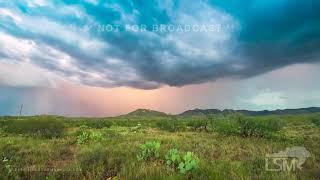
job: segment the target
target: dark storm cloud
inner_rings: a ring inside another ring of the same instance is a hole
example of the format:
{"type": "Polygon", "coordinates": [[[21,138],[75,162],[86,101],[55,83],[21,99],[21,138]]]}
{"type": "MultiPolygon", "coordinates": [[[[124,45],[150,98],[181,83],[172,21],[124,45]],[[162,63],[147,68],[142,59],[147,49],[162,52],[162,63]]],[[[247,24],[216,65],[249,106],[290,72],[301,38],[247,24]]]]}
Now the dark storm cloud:
{"type": "Polygon", "coordinates": [[[248,73],[253,75],[257,73],[263,72],[295,63],[319,61],[320,35],[320,10],[319,12],[320,2],[315,0],[308,0],[304,1],[296,0],[281,0],[277,1],[255,0],[250,0],[249,3],[244,4],[239,1],[233,1],[228,3],[224,1],[211,0],[211,5],[231,14],[233,16],[237,17],[241,24],[241,29],[238,36],[238,41],[244,57],[250,59],[249,64],[251,67],[248,73]]]}
{"type": "Polygon", "coordinates": [[[74,77],[81,83],[93,86],[111,87],[120,86],[128,86],[145,89],[157,88],[163,85],[180,86],[211,81],[224,77],[231,77],[246,78],[295,63],[312,62],[319,61],[320,35],[320,1],[302,0],[251,0],[245,4],[241,1],[220,1],[216,0],[206,1],[124,1],[80,1],[70,0],[50,2],[42,4],[30,0],[31,4],[20,2],[1,3],[6,15],[1,16],[0,30],[18,39],[33,41],[36,45],[36,52],[32,51],[20,58],[12,52],[0,47],[0,55],[23,60],[27,56],[32,63],[47,69],[67,78],[74,77]],[[151,31],[152,25],[159,25],[196,24],[217,24],[234,27],[222,29],[218,32],[159,32],[151,31]],[[121,26],[120,32],[99,32],[97,27],[108,24],[121,26]],[[146,25],[148,31],[135,32],[123,30],[126,24],[146,25]],[[63,59],[67,54],[68,64],[60,63],[59,59],[63,59]],[[47,46],[60,52],[49,53],[47,46]]]}

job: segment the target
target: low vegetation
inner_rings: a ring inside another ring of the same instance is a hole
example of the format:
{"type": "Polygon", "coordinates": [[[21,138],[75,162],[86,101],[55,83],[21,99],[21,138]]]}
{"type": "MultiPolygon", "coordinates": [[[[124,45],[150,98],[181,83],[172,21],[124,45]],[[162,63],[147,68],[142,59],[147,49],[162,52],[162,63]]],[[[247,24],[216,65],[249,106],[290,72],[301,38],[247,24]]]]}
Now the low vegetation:
{"type": "Polygon", "coordinates": [[[153,141],[149,141],[139,146],[140,150],[139,154],[137,156],[138,160],[154,160],[160,157],[160,142],[153,141]]]}
{"type": "Polygon", "coordinates": [[[77,138],[76,140],[77,144],[82,144],[90,142],[98,142],[103,140],[103,137],[101,132],[97,132],[90,130],[88,126],[84,125],[82,126],[81,126],[79,131],[77,132],[78,136],[77,134],[77,138]]]}
{"type": "Polygon", "coordinates": [[[171,119],[158,121],[156,124],[156,125],[159,129],[164,130],[170,132],[176,132],[183,129],[181,125],[177,120],[176,118],[173,118],[171,119]]]}
{"type": "Polygon", "coordinates": [[[70,118],[55,116],[12,117],[0,117],[0,179],[315,179],[319,178],[320,162],[320,129],[319,124],[320,114],[314,113],[287,115],[247,116],[237,113],[211,114],[172,116],[148,111],[146,117],[140,110],[131,115],[109,118],[70,118]],[[293,146],[303,146],[311,153],[311,157],[307,158],[301,170],[286,172],[270,172],[265,170],[265,155],[281,151],[293,146]]]}
{"type": "Polygon", "coordinates": [[[320,126],[320,117],[314,117],[313,116],[312,121],[315,125],[320,126]]]}
{"type": "Polygon", "coordinates": [[[183,174],[191,172],[193,170],[198,167],[198,158],[191,152],[187,152],[181,159],[180,152],[176,149],[170,149],[165,156],[166,164],[166,165],[174,170],[179,170],[179,172],[183,174]]]}
{"type": "Polygon", "coordinates": [[[23,135],[36,137],[53,138],[61,137],[63,135],[64,131],[64,125],[62,121],[56,118],[48,116],[44,116],[40,118],[36,117],[35,117],[19,120],[20,119],[16,119],[8,121],[3,121],[3,129],[5,132],[14,134],[19,135],[23,135]]]}

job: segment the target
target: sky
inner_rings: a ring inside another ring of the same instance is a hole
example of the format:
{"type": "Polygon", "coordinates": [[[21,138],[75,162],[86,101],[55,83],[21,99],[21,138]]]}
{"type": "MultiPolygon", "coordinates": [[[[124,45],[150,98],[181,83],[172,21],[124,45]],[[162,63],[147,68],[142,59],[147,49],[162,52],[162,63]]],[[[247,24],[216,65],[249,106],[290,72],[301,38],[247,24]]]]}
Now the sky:
{"type": "Polygon", "coordinates": [[[245,4],[242,0],[118,0],[14,0],[10,1],[0,0],[0,115],[17,115],[19,107],[23,103],[23,115],[50,114],[73,116],[113,116],[127,113],[139,108],[151,109],[176,114],[190,109],[201,108],[265,110],[320,106],[320,0],[247,0],[245,4]]]}

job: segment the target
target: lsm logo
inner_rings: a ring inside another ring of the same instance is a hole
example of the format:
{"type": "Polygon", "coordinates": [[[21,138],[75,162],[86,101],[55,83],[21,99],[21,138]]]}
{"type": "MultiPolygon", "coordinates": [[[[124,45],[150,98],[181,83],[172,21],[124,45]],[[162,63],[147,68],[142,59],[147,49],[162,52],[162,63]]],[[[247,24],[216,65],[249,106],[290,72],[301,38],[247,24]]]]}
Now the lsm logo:
{"type": "Polygon", "coordinates": [[[288,172],[292,171],[296,171],[296,169],[302,170],[302,166],[305,162],[307,158],[311,156],[310,152],[304,147],[300,147],[296,146],[297,147],[291,147],[277,153],[271,154],[266,154],[265,161],[265,165],[266,171],[288,171],[288,172]]]}

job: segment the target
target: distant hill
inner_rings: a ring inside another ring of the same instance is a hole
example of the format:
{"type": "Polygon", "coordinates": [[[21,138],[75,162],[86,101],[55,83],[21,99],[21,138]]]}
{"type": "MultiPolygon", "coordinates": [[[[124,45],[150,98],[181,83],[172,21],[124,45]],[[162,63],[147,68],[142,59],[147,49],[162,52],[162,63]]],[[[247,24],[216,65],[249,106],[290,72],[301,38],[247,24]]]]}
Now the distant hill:
{"type": "Polygon", "coordinates": [[[192,110],[188,110],[178,115],[187,116],[194,116],[203,115],[214,114],[218,114],[222,113],[222,111],[218,109],[196,109],[192,110]]]}
{"type": "MultiPolygon", "coordinates": [[[[268,110],[257,111],[243,110],[239,110],[227,109],[223,110],[215,109],[200,109],[188,110],[180,114],[177,115],[182,116],[199,116],[213,114],[224,114],[237,113],[241,113],[245,115],[253,116],[270,115],[287,115],[298,114],[311,113],[315,113],[319,112],[320,114],[320,107],[310,107],[308,108],[288,109],[268,110]]],[[[138,109],[134,111],[122,116],[169,116],[166,113],[153,110],[145,109],[138,109]]]]}
{"type": "Polygon", "coordinates": [[[267,115],[287,115],[294,114],[313,113],[320,112],[320,108],[318,107],[311,107],[309,108],[290,109],[286,109],[280,110],[281,109],[269,111],[269,110],[258,111],[242,110],[237,110],[227,109],[223,110],[215,109],[200,109],[188,110],[178,115],[185,116],[196,116],[200,115],[219,114],[239,113],[252,116],[267,115]]]}
{"type": "Polygon", "coordinates": [[[134,111],[127,114],[129,116],[167,116],[167,114],[162,112],[152,110],[146,109],[138,109],[134,111]]]}

